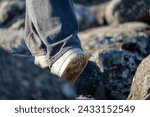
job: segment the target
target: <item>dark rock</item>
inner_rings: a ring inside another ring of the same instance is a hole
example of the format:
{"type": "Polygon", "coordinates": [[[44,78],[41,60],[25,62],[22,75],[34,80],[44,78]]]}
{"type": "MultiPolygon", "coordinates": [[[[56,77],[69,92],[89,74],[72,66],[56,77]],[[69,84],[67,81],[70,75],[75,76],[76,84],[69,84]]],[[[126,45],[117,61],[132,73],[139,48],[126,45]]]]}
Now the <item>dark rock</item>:
{"type": "Polygon", "coordinates": [[[21,14],[23,15],[19,15],[19,16],[15,18],[6,25],[10,28],[8,29],[19,30],[25,29],[25,14],[21,14]]]}
{"type": "Polygon", "coordinates": [[[10,100],[18,99],[16,100],[25,99],[71,99],[75,99],[75,93],[72,87],[66,82],[62,79],[58,77],[51,74],[50,74],[49,70],[45,70],[40,68],[36,66],[32,63],[25,57],[17,56],[13,56],[4,51],[5,50],[0,49],[0,99],[12,99],[10,100]]]}
{"type": "Polygon", "coordinates": [[[127,99],[128,93],[129,95],[132,80],[134,76],[136,69],[138,66],[141,60],[142,60],[141,57],[137,56],[134,54],[128,51],[108,50],[110,51],[105,51],[101,52],[97,55],[98,59],[98,65],[101,73],[100,76],[102,78],[104,87],[105,88],[106,96],[107,99],[120,100],[122,100],[127,99]]]}
{"type": "Polygon", "coordinates": [[[138,21],[142,18],[146,16],[145,15],[149,14],[150,2],[149,0],[131,0],[133,1],[129,0],[112,0],[107,7],[106,12],[106,19],[109,24],[117,25],[124,22],[134,21],[138,21]]]}
{"type": "Polygon", "coordinates": [[[76,5],[78,4],[74,5],[75,7],[75,11],[79,25],[79,29],[80,31],[83,30],[94,27],[98,26],[98,22],[96,20],[94,15],[91,11],[90,8],[82,5],[76,5]]]}
{"type": "Polygon", "coordinates": [[[105,93],[102,81],[100,74],[100,72],[98,66],[96,65],[97,64],[91,61],[89,61],[87,66],[86,68],[77,81],[75,85],[75,90],[76,88],[77,95],[82,95],[86,96],[90,95],[96,99],[105,99],[105,93]],[[101,84],[101,86],[98,85],[101,84]]]}
{"type": "Polygon", "coordinates": [[[22,15],[25,11],[25,1],[20,0],[17,0],[13,1],[4,1],[1,3],[0,10],[1,11],[0,18],[0,25],[5,26],[11,25],[10,22],[14,20],[16,18],[21,16],[19,15],[22,15]]]}
{"type": "Polygon", "coordinates": [[[25,44],[22,44],[17,47],[12,49],[11,52],[13,54],[25,55],[29,55],[27,56],[31,55],[31,54],[29,50],[25,44]]]}
{"type": "Polygon", "coordinates": [[[132,86],[131,88],[130,95],[128,97],[129,100],[139,100],[150,99],[150,95],[149,97],[150,91],[150,56],[149,56],[145,58],[141,63],[137,69],[136,73],[132,82],[132,86]]]}

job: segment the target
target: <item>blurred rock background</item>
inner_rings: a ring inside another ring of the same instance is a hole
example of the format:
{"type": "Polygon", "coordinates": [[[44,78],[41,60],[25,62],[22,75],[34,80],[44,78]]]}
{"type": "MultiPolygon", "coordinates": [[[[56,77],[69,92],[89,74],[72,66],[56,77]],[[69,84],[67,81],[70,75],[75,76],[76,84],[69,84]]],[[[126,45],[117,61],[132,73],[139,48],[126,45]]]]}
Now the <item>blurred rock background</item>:
{"type": "Polygon", "coordinates": [[[87,67],[76,83],[74,87],[70,86],[67,82],[60,78],[57,78],[46,70],[42,70],[33,64],[34,57],[31,56],[24,42],[24,33],[25,11],[25,0],[0,0],[0,71],[0,99],[111,99],[115,100],[136,99],[149,99],[149,90],[150,86],[149,82],[150,78],[145,76],[149,75],[150,68],[147,64],[149,63],[150,45],[150,0],[74,0],[74,5],[76,14],[79,24],[79,35],[83,47],[89,57],[89,62],[87,67]],[[147,67],[142,67],[143,63],[147,67]],[[144,82],[148,82],[145,87],[144,82]],[[11,91],[15,91],[13,95],[11,91]],[[140,65],[141,61],[142,65],[140,65]]]}

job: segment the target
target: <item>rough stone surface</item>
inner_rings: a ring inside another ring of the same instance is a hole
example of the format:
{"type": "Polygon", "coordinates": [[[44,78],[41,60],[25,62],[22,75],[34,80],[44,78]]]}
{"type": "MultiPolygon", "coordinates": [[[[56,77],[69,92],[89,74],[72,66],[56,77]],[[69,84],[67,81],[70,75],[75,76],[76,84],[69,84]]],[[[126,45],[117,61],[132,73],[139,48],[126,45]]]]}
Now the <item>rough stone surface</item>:
{"type": "Polygon", "coordinates": [[[0,25],[3,26],[9,26],[15,21],[20,18],[20,15],[21,17],[23,13],[24,15],[25,9],[25,1],[20,0],[17,0],[13,1],[3,1],[0,6],[0,12],[1,10],[0,19],[0,25]]]}
{"type": "Polygon", "coordinates": [[[106,99],[105,95],[105,91],[103,85],[102,79],[100,75],[100,71],[98,67],[95,62],[89,61],[87,66],[86,68],[77,81],[75,85],[75,90],[76,88],[77,95],[82,95],[87,96],[89,95],[95,98],[96,99],[106,99]]]}
{"type": "Polygon", "coordinates": [[[117,25],[124,22],[134,21],[138,21],[146,15],[149,14],[150,2],[149,0],[131,0],[133,1],[129,0],[112,0],[109,4],[106,9],[106,19],[109,24],[117,25]]]}
{"type": "Polygon", "coordinates": [[[107,99],[111,99],[120,100],[120,99],[122,100],[127,99],[127,97],[130,91],[131,83],[135,73],[136,69],[138,66],[141,60],[142,60],[141,57],[137,56],[134,54],[128,51],[110,50],[109,51],[105,51],[101,52],[97,55],[98,59],[98,62],[97,62],[101,73],[100,76],[101,77],[103,81],[103,85],[105,89],[107,99]]]}
{"type": "Polygon", "coordinates": [[[130,95],[128,97],[129,100],[139,100],[150,99],[150,56],[149,56],[143,60],[137,69],[136,73],[132,82],[132,85],[130,95]]]}
{"type": "Polygon", "coordinates": [[[72,87],[66,82],[60,78],[51,74],[50,74],[49,70],[43,70],[36,66],[31,62],[27,58],[18,56],[13,56],[4,51],[5,50],[0,49],[0,99],[18,99],[16,100],[25,99],[75,99],[75,93],[72,87]]]}

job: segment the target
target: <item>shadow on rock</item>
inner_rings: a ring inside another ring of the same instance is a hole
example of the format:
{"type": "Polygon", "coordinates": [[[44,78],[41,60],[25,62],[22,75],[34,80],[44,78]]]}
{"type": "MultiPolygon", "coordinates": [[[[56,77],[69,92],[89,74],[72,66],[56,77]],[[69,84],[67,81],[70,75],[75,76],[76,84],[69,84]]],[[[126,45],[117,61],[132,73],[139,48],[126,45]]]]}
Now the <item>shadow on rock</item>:
{"type": "Polygon", "coordinates": [[[100,76],[100,72],[98,67],[95,62],[89,61],[87,66],[86,68],[77,81],[75,85],[76,91],[78,96],[79,95],[90,95],[96,99],[105,99],[105,93],[101,77],[100,76]]]}
{"type": "Polygon", "coordinates": [[[103,81],[106,94],[106,98],[108,99],[119,100],[123,100],[127,99],[128,94],[129,94],[132,81],[133,78],[137,67],[142,59],[138,56],[128,51],[111,50],[109,51],[104,51],[98,54],[98,65],[101,73],[100,75],[103,81]]]}
{"type": "Polygon", "coordinates": [[[22,56],[13,56],[1,49],[0,50],[0,99],[6,99],[13,100],[18,99],[16,100],[32,99],[40,99],[44,100],[49,99],[75,99],[75,92],[73,88],[66,82],[62,79],[50,73],[49,70],[45,70],[38,67],[33,64],[33,62],[29,62],[27,58],[22,56]]]}

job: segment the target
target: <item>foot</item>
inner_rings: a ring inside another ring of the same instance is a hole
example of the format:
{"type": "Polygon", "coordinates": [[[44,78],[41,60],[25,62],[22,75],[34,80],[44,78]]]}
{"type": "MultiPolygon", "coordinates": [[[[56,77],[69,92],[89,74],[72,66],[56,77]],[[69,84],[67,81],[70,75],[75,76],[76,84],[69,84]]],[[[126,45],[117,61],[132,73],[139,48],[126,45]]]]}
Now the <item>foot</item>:
{"type": "Polygon", "coordinates": [[[44,56],[39,56],[35,57],[34,63],[42,68],[46,68],[49,67],[48,61],[46,55],[42,55],[44,56]]]}
{"type": "MultiPolygon", "coordinates": [[[[73,48],[75,49],[72,49],[68,51],[62,56],[52,65],[51,69],[51,73],[52,73],[60,77],[62,77],[68,80],[70,83],[74,85],[75,82],[80,75],[83,71],[85,68],[87,64],[88,60],[84,53],[81,49],[77,48],[73,48]]],[[[46,56],[38,56],[40,57],[35,57],[35,64],[41,67],[42,68],[47,68],[49,66],[48,61],[46,56]]]]}
{"type": "Polygon", "coordinates": [[[51,72],[56,75],[57,75],[66,79],[72,84],[74,85],[75,82],[80,75],[83,71],[85,68],[87,64],[88,60],[84,53],[81,49],[77,48],[73,48],[75,49],[72,49],[68,51],[62,56],[53,64],[51,68],[51,72]]]}

